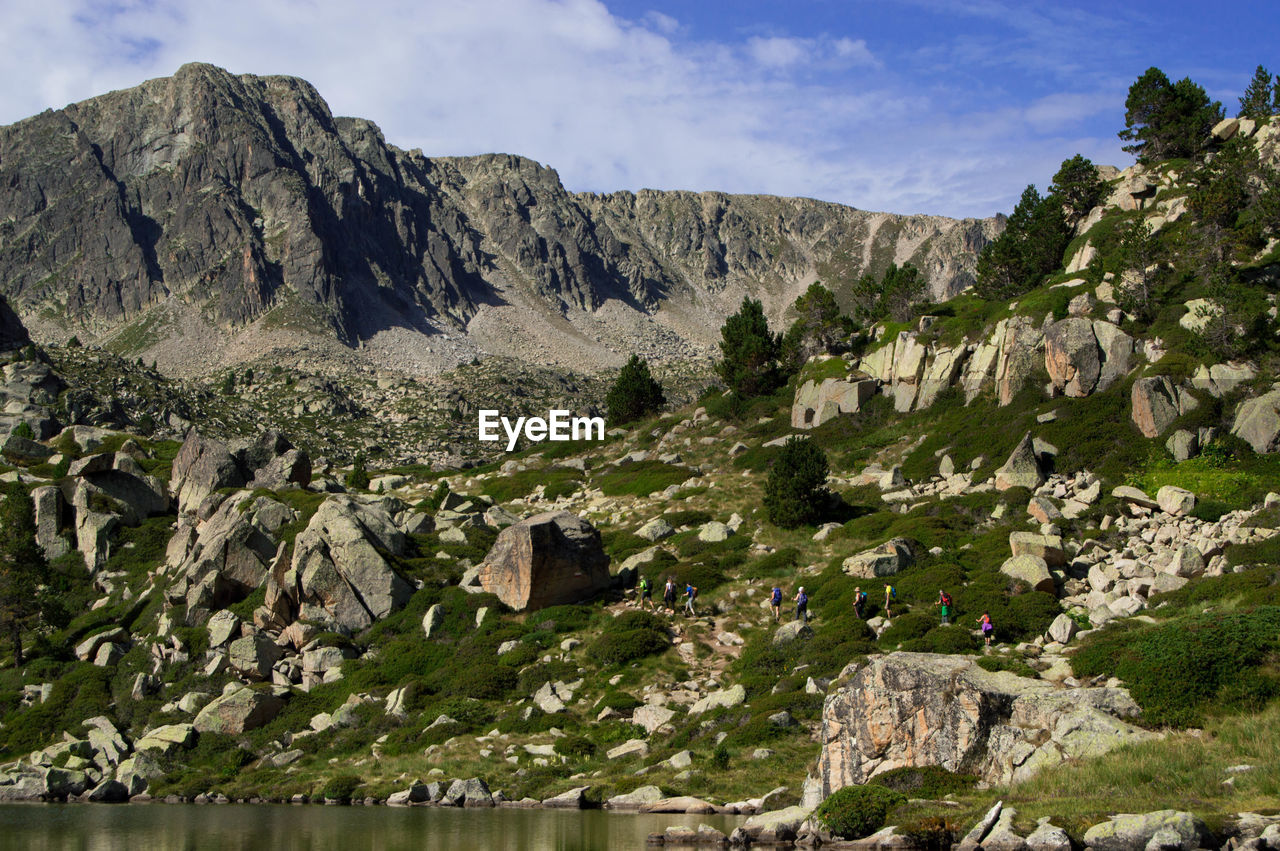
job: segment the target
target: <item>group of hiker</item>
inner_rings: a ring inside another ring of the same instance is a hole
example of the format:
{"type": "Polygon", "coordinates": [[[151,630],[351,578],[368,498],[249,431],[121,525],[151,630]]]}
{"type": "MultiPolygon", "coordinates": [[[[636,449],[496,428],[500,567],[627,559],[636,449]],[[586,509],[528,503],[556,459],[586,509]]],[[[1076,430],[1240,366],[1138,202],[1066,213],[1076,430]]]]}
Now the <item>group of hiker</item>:
{"type": "MultiPolygon", "coordinates": [[[[676,611],[676,602],[681,593],[674,577],[668,576],[663,591],[663,602],[667,611],[672,612],[676,611]]],[[[648,577],[642,576],[638,582],[639,598],[639,604],[642,609],[647,605],[650,610],[658,610],[653,601],[653,587],[648,577]]],[[[696,616],[695,603],[698,593],[698,588],[691,583],[687,583],[682,595],[685,597],[684,610],[689,616],[696,616]]]]}
{"type": "MultiPolygon", "coordinates": [[[[682,594],[674,577],[668,576],[663,590],[663,602],[667,611],[674,613],[678,597],[683,596],[685,600],[683,610],[689,617],[696,617],[695,603],[699,589],[691,583],[686,583],[682,594]]],[[[954,602],[950,594],[940,589],[934,605],[940,609],[940,621],[942,625],[950,625],[954,609],[954,602]]],[[[809,619],[808,610],[809,597],[804,586],[800,586],[792,599],[795,605],[795,620],[807,623],[809,619]]],[[[647,605],[650,610],[658,610],[653,601],[653,587],[648,577],[642,576],[638,584],[639,604],[642,609],[647,605]]],[[[984,611],[977,622],[986,646],[990,646],[994,636],[994,625],[989,613],[984,611]]],[[[780,622],[784,591],[776,584],[771,590],[769,600],[775,623],[780,622]]],[[[853,607],[858,618],[866,620],[868,594],[858,586],[854,592],[853,607]]],[[[891,584],[885,583],[883,615],[886,620],[892,619],[892,608],[897,596],[896,588],[891,584]]]]}

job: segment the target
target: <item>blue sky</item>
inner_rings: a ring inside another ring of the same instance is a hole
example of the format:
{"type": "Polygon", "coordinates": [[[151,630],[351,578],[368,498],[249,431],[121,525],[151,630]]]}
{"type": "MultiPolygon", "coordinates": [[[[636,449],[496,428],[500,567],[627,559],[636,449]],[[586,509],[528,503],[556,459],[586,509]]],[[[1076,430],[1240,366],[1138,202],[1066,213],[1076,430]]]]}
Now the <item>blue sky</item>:
{"type": "Polygon", "coordinates": [[[1280,72],[1280,19],[1275,2],[1048,3],[1029,0],[811,0],[804,2],[629,0],[368,0],[358,4],[328,0],[224,0],[218,4],[157,0],[47,0],[7,9],[0,39],[0,123],[172,72],[185,61],[208,61],[238,73],[295,74],[314,83],[336,112],[377,121],[392,143],[436,156],[500,151],[525,155],[556,168],[569,189],[582,191],[657,188],[802,195],[890,212],[983,216],[1010,209],[1027,182],[1044,187],[1061,161],[1079,151],[1099,162],[1128,165],[1115,134],[1122,126],[1127,86],[1151,64],[1200,83],[1232,113],[1257,63],[1280,72]]]}

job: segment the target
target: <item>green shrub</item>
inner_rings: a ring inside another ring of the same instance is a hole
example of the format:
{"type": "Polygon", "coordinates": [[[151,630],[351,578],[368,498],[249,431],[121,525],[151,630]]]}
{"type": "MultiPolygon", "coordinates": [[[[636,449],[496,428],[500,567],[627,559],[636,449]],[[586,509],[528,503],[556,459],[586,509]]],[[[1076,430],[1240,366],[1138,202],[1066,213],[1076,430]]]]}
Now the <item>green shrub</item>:
{"type": "Polygon", "coordinates": [[[908,802],[907,798],[898,792],[878,785],[850,786],[837,790],[824,801],[815,812],[816,817],[831,833],[846,839],[859,839],[870,835],[883,827],[890,811],[908,802]]]}
{"type": "Polygon", "coordinates": [[[869,780],[869,784],[878,785],[914,798],[939,799],[969,790],[978,782],[979,778],[972,775],[954,773],[940,766],[908,766],[891,770],[877,775],[869,780]]]}
{"type": "Polygon", "coordinates": [[[1029,678],[1037,678],[1039,674],[1026,663],[1020,659],[997,656],[985,656],[977,660],[978,666],[990,672],[1005,671],[1029,678]]]}
{"type": "Polygon", "coordinates": [[[578,735],[569,735],[556,740],[554,747],[556,753],[579,762],[588,760],[596,753],[597,745],[591,739],[578,735]]]}
{"type": "Polygon", "coordinates": [[[717,771],[724,771],[729,768],[730,760],[730,754],[723,742],[716,746],[708,762],[710,767],[717,771]]]}
{"type": "Polygon", "coordinates": [[[662,386],[652,378],[647,361],[633,353],[628,363],[624,365],[606,398],[609,424],[618,425],[629,423],[661,410],[665,402],[662,386]]]}
{"type": "Polygon", "coordinates": [[[642,702],[629,693],[616,689],[609,689],[596,705],[598,709],[610,708],[620,712],[627,712],[642,705],[642,702]]]}
{"type": "Polygon", "coordinates": [[[612,620],[589,648],[589,656],[605,665],[622,665],[652,655],[664,652],[670,645],[670,640],[664,623],[651,613],[640,611],[627,611],[612,620]]]}
{"type": "Polygon", "coordinates": [[[825,486],[829,468],[826,454],[810,439],[791,437],[782,447],[771,469],[765,485],[763,502],[770,522],[783,528],[794,528],[818,520],[831,497],[825,486]]]}
{"type": "Polygon", "coordinates": [[[694,471],[686,467],[655,461],[646,461],[634,462],[628,461],[607,472],[599,474],[595,479],[595,484],[606,496],[619,496],[623,495],[642,496],[677,485],[694,476],[694,471]]]}
{"type": "Polygon", "coordinates": [[[1155,626],[1120,625],[1088,637],[1072,659],[1077,676],[1114,675],[1125,681],[1148,723],[1175,726],[1199,725],[1210,708],[1229,711],[1255,710],[1280,692],[1280,681],[1271,666],[1280,645],[1280,606],[1261,606],[1251,611],[1213,612],[1185,616],[1155,626]]]}
{"type": "Polygon", "coordinates": [[[364,782],[361,777],[351,774],[339,774],[329,779],[322,788],[320,796],[327,800],[334,800],[349,803],[357,790],[364,782]]]}
{"type": "Polygon", "coordinates": [[[891,647],[915,639],[922,639],[937,624],[934,615],[921,612],[909,612],[904,614],[899,614],[892,619],[891,624],[881,635],[879,640],[880,646],[891,647]]]}
{"type": "Polygon", "coordinates": [[[801,554],[799,550],[793,547],[785,547],[753,561],[748,564],[743,572],[744,578],[775,578],[790,575],[799,563],[801,554]]]}

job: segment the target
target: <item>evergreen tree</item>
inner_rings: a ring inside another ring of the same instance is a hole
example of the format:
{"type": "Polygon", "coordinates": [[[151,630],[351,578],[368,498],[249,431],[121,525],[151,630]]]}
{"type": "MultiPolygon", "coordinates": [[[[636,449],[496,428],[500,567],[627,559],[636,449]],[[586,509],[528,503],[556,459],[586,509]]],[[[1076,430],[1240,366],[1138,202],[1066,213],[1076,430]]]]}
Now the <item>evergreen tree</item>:
{"type": "Polygon", "coordinates": [[[1160,245],[1150,226],[1144,219],[1132,220],[1121,234],[1120,243],[1120,254],[1126,270],[1115,288],[1116,303],[1125,311],[1144,320],[1149,320],[1152,315],[1154,289],[1158,268],[1160,245]]]}
{"type": "Polygon", "coordinates": [[[975,291],[981,297],[993,300],[1005,300],[1016,297],[1038,285],[1046,275],[1059,267],[1071,233],[1064,215],[1062,202],[1053,195],[1043,199],[1031,184],[1025,190],[1007,221],[1004,232],[982,250],[977,261],[975,291]]]}
{"type": "Polygon", "coordinates": [[[784,528],[792,528],[815,521],[820,517],[829,497],[825,484],[829,469],[827,458],[821,448],[806,438],[792,437],[782,447],[771,469],[765,485],[764,505],[770,522],[784,528]]]}
{"type": "Polygon", "coordinates": [[[1263,65],[1258,65],[1253,78],[1239,101],[1240,107],[1237,117],[1257,120],[1272,115],[1277,106],[1277,97],[1280,93],[1280,77],[1274,77],[1263,65]]]}
{"type": "Polygon", "coordinates": [[[370,482],[370,478],[367,472],[365,459],[363,453],[359,453],[356,457],[353,463],[352,470],[345,476],[345,483],[347,487],[358,489],[368,489],[370,482]]]}
{"type": "Polygon", "coordinates": [[[622,369],[606,398],[609,422],[618,425],[628,423],[660,410],[666,402],[661,385],[651,376],[647,362],[633,353],[628,362],[622,369]]]}
{"type": "Polygon", "coordinates": [[[782,339],[780,359],[787,370],[793,372],[797,370],[811,357],[816,354],[836,351],[843,339],[852,332],[852,324],[841,312],[833,294],[819,282],[813,282],[805,292],[797,298],[793,306],[798,316],[782,339]]]}
{"type": "Polygon", "coordinates": [[[1085,217],[1091,209],[1098,205],[1106,198],[1107,188],[1093,162],[1079,153],[1063,162],[1059,170],[1054,176],[1048,193],[1061,201],[1069,223],[1073,226],[1085,217]]]}
{"type": "Polygon", "coordinates": [[[755,397],[772,391],[782,383],[778,365],[780,341],[776,335],[770,333],[761,302],[746,297],[737,313],[728,318],[721,330],[722,338],[720,344],[722,359],[716,366],[717,372],[732,392],[740,399],[755,397]]]}
{"type": "Polygon", "coordinates": [[[881,293],[878,305],[878,311],[882,317],[887,316],[895,322],[904,322],[911,319],[926,290],[926,282],[917,267],[910,263],[906,263],[899,267],[895,264],[890,264],[882,280],[881,293]]]}
{"type": "Polygon", "coordinates": [[[48,592],[47,586],[51,578],[50,568],[43,552],[36,541],[36,530],[32,502],[25,489],[19,483],[9,483],[4,486],[0,500],[0,628],[10,636],[16,665],[22,665],[24,660],[22,637],[24,632],[41,623],[45,615],[57,605],[48,592]]]}
{"type": "Polygon", "coordinates": [[[1151,67],[1130,87],[1126,101],[1125,129],[1119,132],[1120,139],[1132,142],[1123,149],[1136,155],[1141,163],[1151,163],[1178,157],[1188,157],[1199,151],[1207,140],[1210,132],[1223,115],[1221,103],[1210,101],[1203,88],[1186,77],[1173,84],[1159,68],[1151,67]]]}

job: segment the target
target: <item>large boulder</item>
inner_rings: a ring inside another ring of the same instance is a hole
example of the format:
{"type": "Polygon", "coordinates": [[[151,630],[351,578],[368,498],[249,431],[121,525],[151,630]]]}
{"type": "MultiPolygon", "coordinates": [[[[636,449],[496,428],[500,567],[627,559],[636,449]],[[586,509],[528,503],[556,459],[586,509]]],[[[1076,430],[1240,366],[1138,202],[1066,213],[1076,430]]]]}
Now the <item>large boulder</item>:
{"type": "Polygon", "coordinates": [[[1119,815],[1088,829],[1083,837],[1085,846],[1100,851],[1128,851],[1151,848],[1151,844],[1158,834],[1168,838],[1168,844],[1161,841],[1157,847],[1163,849],[1176,848],[1182,851],[1213,847],[1217,844],[1203,821],[1193,813],[1171,810],[1164,810],[1136,815],[1119,815]]]}
{"type": "Polygon", "coordinates": [[[273,666],[283,656],[283,651],[270,637],[263,633],[257,633],[231,641],[228,658],[231,667],[247,679],[261,681],[270,679],[273,666]]]}
{"type": "Polygon", "coordinates": [[[1001,565],[1001,572],[1014,579],[1025,583],[1030,586],[1033,590],[1054,593],[1054,580],[1044,559],[1036,555],[1022,554],[1010,558],[1001,565]]]}
{"type": "Polygon", "coordinates": [[[284,588],[298,604],[300,618],[353,631],[362,629],[403,606],[412,595],[414,587],[397,573],[383,554],[398,555],[404,552],[405,538],[385,506],[377,502],[366,502],[350,496],[333,496],[325,501],[295,541],[291,568],[283,579],[284,588]]]}
{"type": "Polygon", "coordinates": [[[193,511],[211,492],[227,487],[242,487],[247,480],[237,460],[226,443],[201,436],[193,428],[188,434],[173,463],[170,484],[180,512],[193,511]]]}
{"type": "Polygon", "coordinates": [[[284,706],[284,700],[262,687],[233,687],[206,705],[195,717],[193,727],[197,733],[216,733],[230,735],[237,735],[262,726],[272,720],[284,706]]]}
{"type": "Polygon", "coordinates": [[[1045,331],[1045,363],[1054,387],[1069,397],[1083,397],[1093,393],[1101,373],[1102,357],[1091,321],[1077,316],[1056,322],[1045,331]]]}
{"type": "Polygon", "coordinates": [[[815,781],[824,797],[844,786],[865,783],[871,777],[895,768],[937,765],[950,770],[974,773],[991,783],[1019,782],[1042,769],[1068,760],[1097,756],[1119,746],[1153,737],[1127,721],[1140,711],[1124,689],[1086,688],[1063,690],[1048,682],[980,668],[973,657],[898,652],[873,658],[855,672],[850,681],[827,697],[822,716],[822,746],[815,781]]]}
{"type": "Polygon", "coordinates": [[[1273,453],[1280,450],[1280,390],[1274,390],[1255,398],[1246,400],[1239,405],[1231,431],[1235,435],[1250,444],[1257,453],[1273,453]]]}
{"type": "Polygon", "coordinates": [[[1135,350],[1135,340],[1111,322],[1095,321],[1092,326],[1102,358],[1102,363],[1095,391],[1101,392],[1129,373],[1132,367],[1135,350]]]}
{"type": "Polygon", "coordinates": [[[54,560],[66,554],[70,548],[68,541],[61,533],[66,520],[65,501],[59,488],[49,485],[35,488],[31,491],[36,528],[36,540],[48,560],[54,560]]]}
{"type": "Polygon", "coordinates": [[[914,564],[914,548],[912,542],[904,538],[895,538],[876,547],[846,558],[842,564],[842,570],[851,577],[871,579],[893,575],[914,564]]]}
{"type": "Polygon", "coordinates": [[[1177,385],[1167,376],[1141,378],[1134,382],[1131,392],[1131,418],[1142,434],[1149,438],[1158,437],[1180,416],[1196,408],[1199,404],[1189,391],[1177,385]]]}
{"type": "Polygon", "coordinates": [[[997,490],[1003,491],[1015,487],[1023,487],[1034,490],[1046,480],[1045,474],[1035,450],[1034,443],[1031,433],[1027,432],[1001,468],[996,471],[995,484],[997,490]]]}
{"type": "Polygon", "coordinates": [[[856,413],[877,391],[877,381],[870,379],[848,381],[832,378],[819,382],[808,380],[797,390],[791,413],[792,428],[801,429],[813,428],[839,415],[856,413]]]}
{"type": "Polygon", "coordinates": [[[492,593],[512,609],[523,610],[576,602],[594,594],[610,584],[609,559],[603,550],[599,533],[589,522],[568,512],[541,513],[502,530],[478,571],[479,582],[484,591],[492,593]]]}

